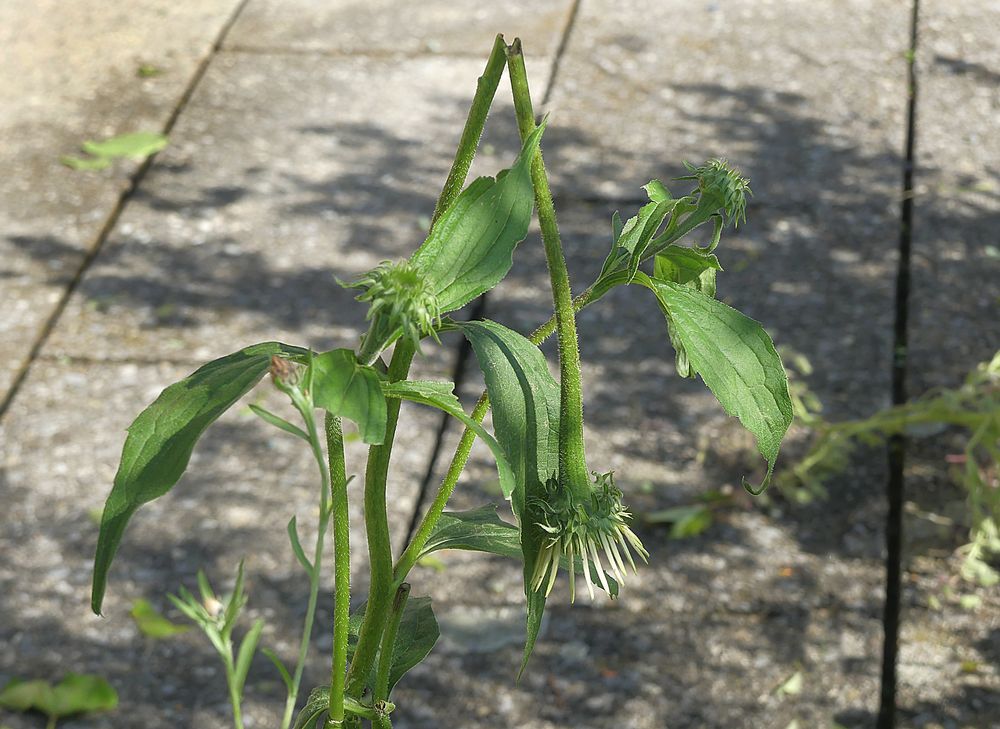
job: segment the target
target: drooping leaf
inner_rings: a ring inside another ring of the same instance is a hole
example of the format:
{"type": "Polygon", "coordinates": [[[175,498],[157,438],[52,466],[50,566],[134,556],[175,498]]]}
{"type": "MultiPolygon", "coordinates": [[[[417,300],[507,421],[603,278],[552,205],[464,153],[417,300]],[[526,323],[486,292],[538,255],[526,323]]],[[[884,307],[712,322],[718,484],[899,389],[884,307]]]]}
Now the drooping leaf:
{"type": "Polygon", "coordinates": [[[544,122],[526,139],[514,166],[498,174],[496,179],[485,177],[474,180],[437,221],[428,237],[412,258],[434,282],[441,314],[456,310],[496,285],[510,270],[514,248],[526,236],[534,203],[534,192],[530,177],[530,166],[545,127],[544,122]]]}
{"type": "Polygon", "coordinates": [[[656,255],[654,262],[654,279],[692,286],[706,295],[714,297],[716,293],[716,273],[722,269],[717,256],[702,249],[672,244],[656,255]]]}
{"type": "Polygon", "coordinates": [[[450,382],[400,381],[392,383],[383,382],[383,390],[386,397],[400,398],[438,408],[458,419],[473,430],[480,439],[491,449],[497,464],[501,489],[505,497],[509,499],[515,487],[515,480],[505,452],[489,432],[479,423],[466,414],[459,400],[453,393],[454,384],[450,382]]]}
{"type": "Polygon", "coordinates": [[[186,468],[195,444],[205,429],[254,386],[268,369],[271,356],[278,355],[302,361],[307,350],[275,342],[268,342],[251,346],[205,365],[181,381],[166,388],[155,401],[140,414],[129,428],[118,471],[103,511],[95,559],[92,593],[92,609],[99,614],[107,582],[107,574],[129,520],[140,506],[167,493],[178,481],[186,468]]]}
{"type": "Polygon", "coordinates": [[[121,157],[142,158],[160,151],[168,145],[168,138],[162,134],[154,132],[136,132],[119,135],[99,142],[87,141],[82,144],[83,151],[96,157],[113,158],[121,157]]]}
{"type": "Polygon", "coordinates": [[[76,157],[67,155],[60,157],[59,162],[65,166],[77,171],[93,171],[105,169],[111,166],[112,162],[111,158],[104,157],[86,158],[76,157]]]}
{"type": "Polygon", "coordinates": [[[484,376],[492,407],[495,433],[513,468],[516,486],[510,502],[519,522],[524,568],[524,586],[527,604],[527,634],[521,674],[526,666],[540,627],[545,604],[544,593],[530,587],[536,561],[547,534],[539,527],[543,515],[533,512],[532,500],[544,498],[546,480],[557,476],[558,456],[559,387],[553,378],[541,351],[523,336],[492,321],[474,321],[458,325],[470,342],[484,376]]]}
{"type": "Polygon", "coordinates": [[[346,349],[337,349],[315,356],[312,361],[313,400],[316,406],[325,409],[333,415],[348,418],[357,424],[365,444],[381,444],[384,440],[387,414],[385,397],[382,392],[379,375],[374,368],[360,364],[353,351],[346,349]]]}
{"type": "Polygon", "coordinates": [[[758,450],[767,461],[768,469],[761,490],[768,485],[782,440],[792,420],[792,407],[784,368],[771,340],[760,324],[725,304],[689,286],[649,278],[641,274],[637,280],[655,293],[666,318],[673,337],[677,339],[687,355],[692,369],[699,374],[727,412],[736,417],[756,437],[758,450]]]}
{"type": "Polygon", "coordinates": [[[144,599],[134,601],[130,614],[139,629],[144,635],[156,639],[168,638],[188,631],[190,626],[176,624],[166,618],[154,608],[150,602],[144,599]]]}
{"type": "MultiPolygon", "coordinates": [[[[455,549],[484,552],[518,560],[523,560],[519,527],[499,519],[496,505],[490,504],[479,508],[461,512],[443,512],[421,553],[421,558],[438,550],[455,549]]],[[[613,597],[618,595],[618,586],[612,576],[605,574],[613,597]]],[[[581,558],[575,557],[574,566],[576,574],[582,574],[583,564],[581,558]]],[[[590,564],[592,581],[596,584],[599,580],[595,566],[590,564]]],[[[561,559],[561,567],[569,569],[569,561],[564,555],[561,559]]]]}

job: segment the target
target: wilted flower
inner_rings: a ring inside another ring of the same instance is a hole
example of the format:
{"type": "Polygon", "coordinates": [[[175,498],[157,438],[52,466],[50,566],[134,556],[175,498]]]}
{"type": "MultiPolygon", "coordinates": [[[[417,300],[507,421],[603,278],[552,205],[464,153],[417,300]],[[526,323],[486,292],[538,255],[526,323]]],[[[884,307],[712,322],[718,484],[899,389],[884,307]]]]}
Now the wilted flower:
{"type": "Polygon", "coordinates": [[[603,551],[611,572],[621,585],[625,582],[626,560],[635,573],[636,567],[631,552],[635,551],[645,562],[649,554],[628,524],[632,516],[622,503],[622,493],[613,481],[613,473],[595,474],[595,483],[589,487],[589,495],[581,501],[575,497],[572,490],[563,488],[554,479],[546,485],[546,496],[533,501],[534,511],[543,515],[539,525],[548,535],[538,557],[532,579],[532,588],[537,591],[544,588],[546,596],[552,591],[562,558],[568,561],[571,601],[575,601],[575,561],[578,556],[582,560],[583,573],[591,600],[594,596],[594,586],[590,570],[592,561],[598,581],[605,591],[611,593],[601,557],[603,551]]]}
{"type": "Polygon", "coordinates": [[[693,174],[676,179],[697,179],[702,196],[718,202],[716,207],[724,207],[726,222],[738,225],[745,220],[746,196],[752,193],[749,186],[749,179],[742,176],[739,170],[730,166],[725,159],[710,159],[703,166],[697,167],[686,162],[685,167],[693,174]]]}

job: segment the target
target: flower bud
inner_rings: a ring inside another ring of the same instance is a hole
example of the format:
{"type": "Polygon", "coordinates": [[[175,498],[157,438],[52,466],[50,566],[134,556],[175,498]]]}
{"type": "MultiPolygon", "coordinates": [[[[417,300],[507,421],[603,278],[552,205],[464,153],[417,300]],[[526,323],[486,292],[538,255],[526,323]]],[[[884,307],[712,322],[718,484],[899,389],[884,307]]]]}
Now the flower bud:
{"type": "Polygon", "coordinates": [[[752,193],[749,187],[749,179],[742,176],[739,170],[730,166],[725,159],[709,159],[704,166],[697,167],[685,162],[685,166],[692,174],[677,179],[692,179],[697,180],[702,197],[716,203],[716,207],[723,209],[726,222],[738,225],[745,220],[746,196],[752,193]]]}
{"type": "Polygon", "coordinates": [[[610,571],[621,585],[625,583],[626,561],[636,573],[633,550],[646,562],[648,554],[641,542],[628,525],[631,515],[622,503],[622,491],[614,484],[613,473],[595,474],[595,483],[588,488],[586,498],[579,499],[572,489],[565,488],[553,479],[547,484],[545,497],[531,501],[535,512],[542,515],[539,527],[549,535],[538,555],[531,585],[535,591],[544,589],[546,596],[551,592],[562,559],[566,558],[569,564],[571,601],[575,601],[575,560],[578,556],[582,560],[583,573],[590,597],[594,599],[594,586],[590,570],[592,561],[596,576],[605,591],[611,593],[600,555],[603,551],[610,571]]]}
{"type": "Polygon", "coordinates": [[[384,262],[349,286],[363,289],[357,300],[370,303],[367,319],[370,323],[368,332],[364,336],[359,360],[366,363],[373,360],[399,336],[409,340],[418,352],[420,339],[425,336],[435,336],[435,328],[441,324],[441,316],[437,298],[431,281],[427,278],[419,265],[411,261],[403,261],[398,263],[384,262]]]}

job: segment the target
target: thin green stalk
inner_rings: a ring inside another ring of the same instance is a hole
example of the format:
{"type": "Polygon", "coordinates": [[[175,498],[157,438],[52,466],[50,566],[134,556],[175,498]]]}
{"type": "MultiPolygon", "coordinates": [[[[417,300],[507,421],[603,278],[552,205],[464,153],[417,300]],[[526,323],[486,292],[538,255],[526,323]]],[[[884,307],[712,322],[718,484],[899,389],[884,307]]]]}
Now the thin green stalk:
{"type": "Polygon", "coordinates": [[[328,720],[336,726],[342,725],[344,718],[344,691],[347,663],[347,650],[350,606],[350,533],[345,455],[341,419],[327,412],[325,424],[329,468],[331,484],[331,508],[332,512],[335,568],[334,629],[328,720]]]}
{"type": "Polygon", "coordinates": [[[229,656],[225,663],[227,682],[233,714],[234,725],[235,729],[244,729],[242,718],[241,703],[241,695],[237,688],[235,678],[235,670],[232,659],[232,650],[230,645],[229,650],[229,656]]]}
{"type": "Polygon", "coordinates": [[[388,700],[389,675],[393,662],[396,639],[400,622],[410,593],[410,584],[402,583],[396,590],[389,620],[386,626],[381,645],[374,696],[376,702],[388,700]]]}
{"type": "MultiPolygon", "coordinates": [[[[347,674],[345,690],[346,695],[356,698],[360,697],[372,668],[391,605],[394,586],[393,575],[393,564],[386,504],[386,487],[388,471],[401,400],[389,399],[384,443],[370,447],[365,477],[364,498],[364,510],[370,569],[370,592],[363,622],[354,656],[347,674]]],[[[414,354],[413,346],[408,341],[398,340],[386,375],[390,383],[406,378],[414,354]]]]}
{"type": "Polygon", "coordinates": [[[57,723],[57,716],[49,716],[46,726],[46,729],[56,729],[57,723]]]}
{"type": "Polygon", "coordinates": [[[502,35],[497,35],[495,42],[484,71],[477,81],[477,88],[459,144],[455,159],[436,205],[432,220],[432,225],[451,204],[462,190],[481,137],[494,97],[506,63],[505,58],[506,44],[502,35]]]}
{"type": "MultiPolygon", "coordinates": [[[[539,222],[552,288],[557,330],[561,389],[559,432],[560,480],[572,485],[585,485],[589,483],[584,449],[582,392],[578,340],[569,277],[563,253],[554,207],[540,148],[532,162],[531,173],[539,222]]],[[[515,111],[522,140],[527,138],[536,128],[520,40],[516,39],[507,51],[508,69],[513,95],[515,111]]]]}
{"type": "Polygon", "coordinates": [[[280,729],[287,729],[291,724],[308,653],[318,598],[325,538],[330,516],[330,477],[317,430],[311,402],[300,402],[298,398],[292,398],[300,412],[306,425],[311,448],[321,474],[320,511],[317,526],[317,533],[311,569],[309,573],[310,589],[297,661],[280,729]]]}

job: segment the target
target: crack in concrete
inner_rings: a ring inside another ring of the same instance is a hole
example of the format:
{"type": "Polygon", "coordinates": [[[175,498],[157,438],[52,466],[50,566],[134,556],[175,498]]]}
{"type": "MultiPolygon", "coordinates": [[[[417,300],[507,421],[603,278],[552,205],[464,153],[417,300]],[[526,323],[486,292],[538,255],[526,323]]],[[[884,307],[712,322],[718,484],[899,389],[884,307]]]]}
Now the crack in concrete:
{"type": "MultiPolygon", "coordinates": [[[[88,248],[79,266],[50,315],[43,325],[31,347],[26,358],[17,371],[8,391],[0,404],[0,423],[18,394],[32,366],[39,358],[42,350],[62,316],[70,299],[79,286],[90,267],[100,254],[107,240],[117,224],[125,208],[134,195],[155,159],[155,154],[146,158],[133,173],[101,228],[88,248]]],[[[183,111],[186,107],[215,57],[219,54],[226,37],[233,27],[249,0],[240,0],[221,28],[209,50],[198,64],[192,76],[162,128],[163,135],[169,135],[183,111]]]]}

